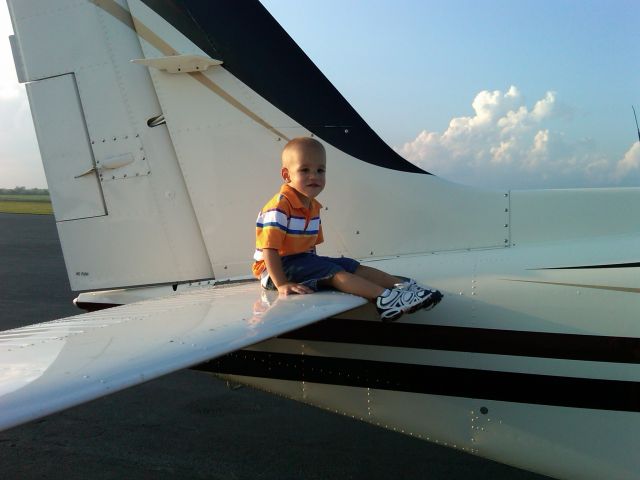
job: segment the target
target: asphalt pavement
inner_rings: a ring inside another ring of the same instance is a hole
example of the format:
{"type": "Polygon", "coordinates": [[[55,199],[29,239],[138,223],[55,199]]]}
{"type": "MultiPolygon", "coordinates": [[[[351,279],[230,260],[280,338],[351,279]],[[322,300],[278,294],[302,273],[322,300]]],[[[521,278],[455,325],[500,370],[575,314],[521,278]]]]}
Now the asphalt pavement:
{"type": "MultiPolygon", "coordinates": [[[[206,373],[185,370],[10,430],[0,433],[0,478],[4,480],[59,479],[296,479],[344,479],[513,480],[542,480],[547,478],[413,438],[248,388],[228,388],[225,383],[206,373]]],[[[0,214],[0,331],[80,313],[71,302],[75,295],[70,291],[53,216],[0,214]]]]}

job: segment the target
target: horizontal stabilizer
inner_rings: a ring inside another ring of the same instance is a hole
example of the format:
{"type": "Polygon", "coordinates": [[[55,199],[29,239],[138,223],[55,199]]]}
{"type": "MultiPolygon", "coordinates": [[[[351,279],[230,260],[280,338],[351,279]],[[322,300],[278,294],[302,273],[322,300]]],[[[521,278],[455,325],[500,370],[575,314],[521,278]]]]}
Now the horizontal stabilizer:
{"type": "Polygon", "coordinates": [[[320,292],[315,294],[280,297],[275,292],[263,293],[257,281],[237,285],[205,287],[196,290],[6,331],[0,333],[0,430],[6,429],[202,362],[349,310],[367,303],[363,298],[335,292],[320,292]]]}

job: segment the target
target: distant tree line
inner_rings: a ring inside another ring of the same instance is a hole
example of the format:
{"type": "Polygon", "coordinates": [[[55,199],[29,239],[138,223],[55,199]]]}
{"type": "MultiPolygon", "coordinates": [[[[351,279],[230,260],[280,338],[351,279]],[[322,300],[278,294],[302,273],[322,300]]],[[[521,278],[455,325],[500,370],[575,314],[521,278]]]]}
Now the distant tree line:
{"type": "Polygon", "coordinates": [[[9,195],[49,195],[48,189],[38,188],[27,188],[23,186],[17,186],[11,189],[4,188],[0,188],[0,194],[9,195]]]}

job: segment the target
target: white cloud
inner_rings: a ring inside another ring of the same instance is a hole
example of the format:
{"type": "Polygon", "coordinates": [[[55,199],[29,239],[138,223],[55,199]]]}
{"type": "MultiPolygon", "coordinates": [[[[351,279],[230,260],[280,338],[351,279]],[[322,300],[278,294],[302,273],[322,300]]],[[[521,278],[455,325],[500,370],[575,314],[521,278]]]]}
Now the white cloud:
{"type": "Polygon", "coordinates": [[[505,93],[501,91],[480,91],[472,102],[474,116],[453,118],[443,133],[423,131],[412,141],[397,149],[406,158],[430,172],[461,183],[494,188],[551,188],[556,187],[617,185],[630,180],[629,175],[635,172],[640,174],[640,147],[633,146],[621,161],[617,163],[598,152],[593,141],[567,139],[563,133],[551,128],[552,120],[566,114],[566,107],[559,109],[556,92],[549,91],[530,108],[525,103],[523,96],[515,86],[511,86],[505,93]]]}
{"type": "Polygon", "coordinates": [[[555,92],[547,92],[544,98],[536,102],[531,114],[534,119],[541,120],[551,115],[556,103],[556,99],[555,92]]]}
{"type": "Polygon", "coordinates": [[[618,161],[612,176],[616,180],[627,177],[633,174],[640,176],[640,142],[635,142],[620,161],[618,161]]]}

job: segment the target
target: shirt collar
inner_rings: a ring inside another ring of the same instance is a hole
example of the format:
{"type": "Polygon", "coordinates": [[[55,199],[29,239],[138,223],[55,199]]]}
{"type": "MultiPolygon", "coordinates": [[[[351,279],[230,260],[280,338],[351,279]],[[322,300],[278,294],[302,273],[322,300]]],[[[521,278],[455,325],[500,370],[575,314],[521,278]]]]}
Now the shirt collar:
{"type": "MultiPolygon", "coordinates": [[[[302,209],[306,208],[301,201],[298,194],[296,190],[285,183],[281,186],[280,193],[285,196],[294,208],[302,209]]],[[[315,199],[311,199],[310,210],[315,206],[319,209],[323,206],[315,199]]]]}

